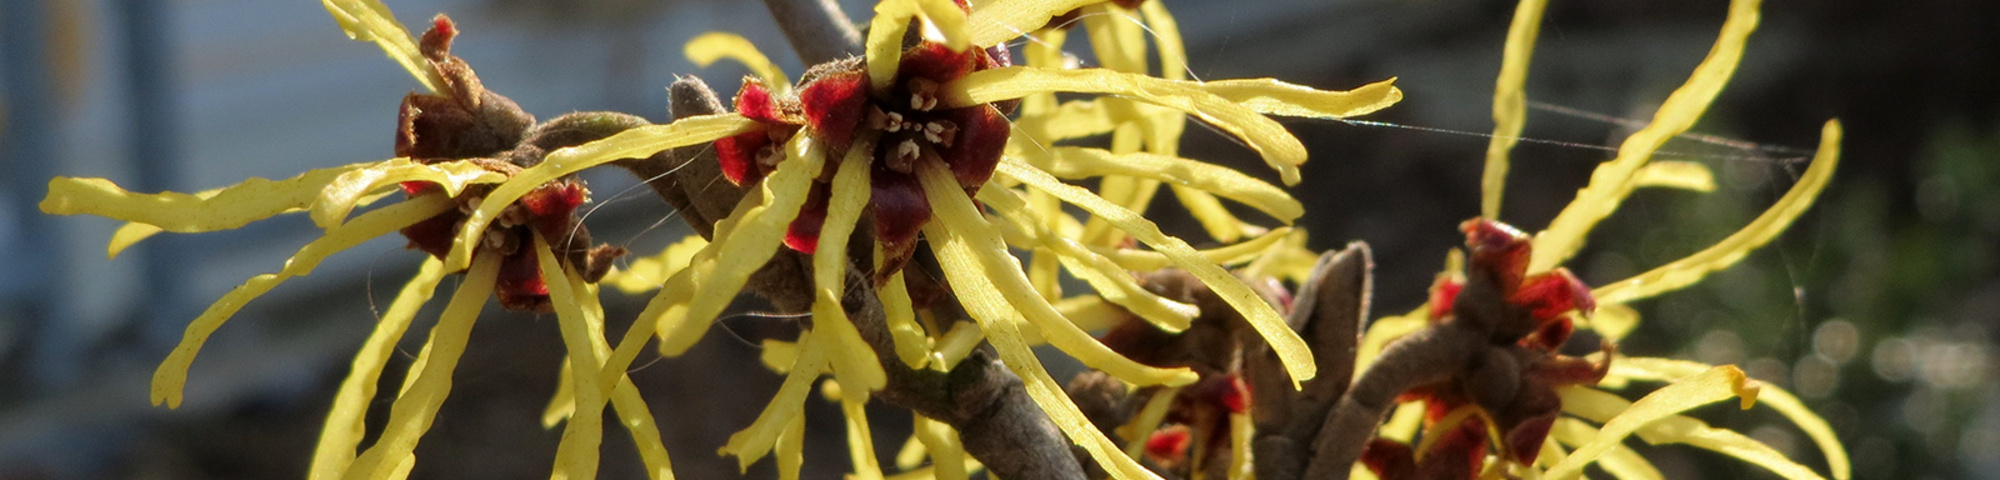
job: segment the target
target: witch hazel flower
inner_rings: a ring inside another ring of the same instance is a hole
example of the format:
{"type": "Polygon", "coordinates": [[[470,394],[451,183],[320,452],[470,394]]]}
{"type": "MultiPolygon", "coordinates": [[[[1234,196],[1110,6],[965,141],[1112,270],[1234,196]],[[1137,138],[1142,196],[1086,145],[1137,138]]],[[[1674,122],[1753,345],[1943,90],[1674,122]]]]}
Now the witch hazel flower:
{"type": "MultiPolygon", "coordinates": [[[[405,96],[398,110],[393,149],[399,158],[309,171],[285,180],[251,179],[237,185],[190,194],[128,192],[103,179],[55,178],[41,209],[50,214],[101,216],[129,222],[113,236],[111,255],[160,232],[191,233],[227,230],[282,214],[306,212],[325,233],[295,254],[279,272],[256,276],[219,299],[190,323],[181,342],[154,373],[153,403],[178,407],[191,363],[209,336],[251,301],[291,278],[306,275],[330,255],[372,238],[400,234],[428,257],[385,311],[355,357],[328,413],[309,471],[309,479],[378,479],[406,475],[416,459],[412,453],[451,390],[453,372],[487,298],[496,297],[505,309],[556,314],[571,364],[587,374],[570,375],[577,405],[614,404],[655,478],[671,475],[659,432],[636,389],[620,374],[600,383],[596,368],[611,351],[602,336],[602,314],[593,285],[623,248],[593,245],[575,210],[589,201],[584,182],[570,175],[539,175],[543,163],[565,157],[562,148],[604,136],[632,123],[631,118],[576,114],[538,123],[505,97],[485,89],[470,67],[448,51],[458,31],[450,20],[439,15],[419,41],[412,38],[382,4],[367,0],[332,0],[324,3],[334,18],[353,38],[373,41],[411,72],[427,90],[405,96]],[[464,275],[391,405],[386,426],[373,444],[357,452],[380,374],[420,308],[448,274],[464,275]],[[378,203],[388,204],[355,215],[354,211],[378,203]]],[[[554,469],[574,479],[595,475],[601,417],[578,418],[567,427],[554,469]]]]}
{"type": "MultiPolygon", "coordinates": [[[[1482,209],[1484,217],[1465,223],[1469,261],[1455,252],[1432,291],[1431,302],[1408,314],[1376,320],[1361,341],[1356,391],[1402,394],[1402,403],[1372,442],[1350,444],[1335,461],[1305,470],[1344,478],[1350,468],[1338,460],[1359,458],[1381,478],[1474,478],[1491,474],[1562,479],[1579,477],[1584,467],[1595,463],[1624,478],[1659,477],[1658,469],[1621,443],[1634,434],[1650,444],[1681,443],[1729,455],[1787,478],[1816,479],[1822,476],[1750,437],[1681,415],[1683,411],[1735,397],[1746,410],[1756,403],[1772,407],[1800,427],[1822,449],[1833,479],[1849,478],[1847,455],[1826,422],[1782,389],[1749,380],[1735,366],[1712,366],[1677,360],[1619,356],[1611,347],[1638,324],[1637,313],[1626,304],[1696,284],[1711,272],[1727,268],[1778,236],[1811,205],[1837,166],[1841,127],[1836,120],[1825,124],[1817,154],[1796,185],[1748,226],[1700,252],[1627,279],[1590,289],[1560,266],[1581,248],[1589,231],[1637,188],[1670,188],[1701,192],[1713,191],[1712,175],[1702,164],[1651,160],[1655,150],[1693,126],[1733,74],[1758,19],[1758,0],[1734,0],[1715,47],[1686,83],[1664,102],[1649,125],[1625,139],[1616,157],[1598,166],[1589,183],[1546,229],[1530,236],[1492,220],[1499,212],[1509,153],[1525,119],[1524,76],[1546,1],[1525,0],[1516,11],[1495,96],[1496,129],[1488,154],[1482,209]],[[1484,355],[1441,377],[1394,373],[1408,358],[1452,356],[1441,352],[1421,352],[1472,320],[1509,317],[1529,319],[1512,328],[1478,328],[1503,355],[1484,355]],[[1558,354],[1573,327],[1588,326],[1605,339],[1603,351],[1586,359],[1558,354]],[[1667,383],[1633,402],[1599,389],[1625,389],[1633,380],[1667,383]],[[1390,377],[1431,380],[1390,382],[1390,377]]],[[[1376,426],[1391,404],[1342,405],[1344,425],[1376,426]]]]}

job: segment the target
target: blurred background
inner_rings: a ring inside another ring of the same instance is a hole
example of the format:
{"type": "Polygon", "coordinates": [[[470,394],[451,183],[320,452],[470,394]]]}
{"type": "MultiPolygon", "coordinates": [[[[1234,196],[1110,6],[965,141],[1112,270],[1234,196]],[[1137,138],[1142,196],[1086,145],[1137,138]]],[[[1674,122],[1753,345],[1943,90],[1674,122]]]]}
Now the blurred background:
{"type": "MultiPolygon", "coordinates": [[[[300,215],[228,232],[157,237],[112,261],[103,254],[113,220],[43,216],[36,208],[51,175],[105,177],[138,191],[191,191],[389,156],[397,102],[417,85],[372,45],[346,40],[318,3],[305,0],[0,0],[0,170],[0,408],[0,479],[189,478],[298,478],[347,359],[420,258],[392,238],[366,243],[249,305],[211,340],[191,373],[186,404],[173,412],[147,403],[147,379],[190,320],[219,295],[253,275],[272,271],[318,231],[300,215]]],[[[1591,284],[1621,279],[1696,251],[1747,223],[1794,183],[1826,118],[1843,119],[1847,134],[1840,171],[1817,205],[1776,242],[1696,287],[1637,304],[1646,319],[1622,352],[1742,365],[1755,377],[1791,389],[1829,420],[1853,456],[1856,478],[2000,478],[2000,122],[2000,3],[1986,1],[1771,0],[1737,77],[1695,131],[1727,140],[1677,139],[1664,155],[1711,165],[1721,188],[1709,194],[1643,190],[1605,223],[1570,267],[1591,284]]],[[[1396,76],[1408,99],[1362,124],[1287,119],[1314,155],[1298,188],[1315,249],[1365,239],[1376,247],[1378,315],[1417,306],[1464,219],[1476,214],[1492,87],[1513,2],[1492,0],[1197,1],[1167,0],[1185,32],[1193,70],[1199,78],[1270,77],[1336,90],[1396,76]]],[[[681,56],[681,42],[710,29],[743,33],[794,75],[803,71],[759,2],[743,0],[387,0],[407,25],[447,11],[465,32],[455,47],[486,83],[543,119],[575,110],[618,110],[666,121],[664,87],[678,74],[700,75],[729,94],[744,71],[730,64],[698,70],[681,56]]],[[[1558,0],[1550,6],[1527,86],[1533,110],[1511,174],[1504,219],[1531,231],[1545,224],[1707,52],[1727,8],[1724,0],[1623,2],[1558,0]]],[[[537,424],[563,356],[552,318],[488,310],[458,371],[457,389],[422,446],[415,478],[529,478],[544,475],[560,433],[537,424]]],[[[756,340],[792,335],[790,319],[743,314],[725,320],[689,356],[650,363],[634,375],[660,417],[680,478],[735,478],[735,460],[709,453],[749,423],[780,382],[756,364],[756,340]]],[[[664,203],[619,173],[589,177],[599,206],[587,219],[598,238],[652,253],[688,232],[664,203]]],[[[1699,416],[1763,440],[1817,470],[1825,464],[1809,440],[1768,411],[1711,408],[1699,416]]],[[[830,479],[847,470],[837,407],[809,400],[808,477],[830,479]]],[[[1719,456],[1682,447],[1637,447],[1673,478],[1768,476],[1719,456]]],[[[1210,131],[1190,128],[1185,155],[1267,173],[1249,151],[1210,131]]],[[[604,478],[642,478],[625,437],[607,433],[604,478]]],[[[909,427],[907,411],[873,409],[879,451],[893,453],[909,427]]],[[[646,299],[609,292],[610,319],[629,319],[646,299]]],[[[1158,216],[1171,232],[1200,235],[1189,219],[1163,201],[1158,216]]],[[[384,380],[395,381],[421,341],[411,337],[384,380]]],[[[851,17],[868,18],[867,2],[843,0],[851,17]]],[[[768,461],[749,469],[750,478],[772,477],[768,461]]]]}

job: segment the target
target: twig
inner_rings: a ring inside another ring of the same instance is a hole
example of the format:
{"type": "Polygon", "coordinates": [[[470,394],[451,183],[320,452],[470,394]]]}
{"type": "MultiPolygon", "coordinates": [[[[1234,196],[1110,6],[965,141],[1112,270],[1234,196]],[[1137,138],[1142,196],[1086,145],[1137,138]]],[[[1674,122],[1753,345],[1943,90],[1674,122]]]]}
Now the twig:
{"type": "Polygon", "coordinates": [[[837,2],[830,0],[765,0],[765,4],[794,50],[805,64],[814,65],[861,54],[861,36],[850,19],[841,11],[837,2]]]}
{"type": "Polygon", "coordinates": [[[1265,480],[1291,480],[1302,478],[1311,454],[1307,449],[1322,432],[1322,422],[1349,387],[1362,322],[1368,317],[1372,287],[1372,253],[1365,243],[1355,242],[1342,251],[1324,253],[1306,284],[1302,285],[1287,321],[1310,343],[1320,374],[1295,391],[1275,353],[1263,346],[1245,356],[1245,376],[1255,394],[1252,411],[1258,434],[1253,444],[1256,476],[1265,480]]]}

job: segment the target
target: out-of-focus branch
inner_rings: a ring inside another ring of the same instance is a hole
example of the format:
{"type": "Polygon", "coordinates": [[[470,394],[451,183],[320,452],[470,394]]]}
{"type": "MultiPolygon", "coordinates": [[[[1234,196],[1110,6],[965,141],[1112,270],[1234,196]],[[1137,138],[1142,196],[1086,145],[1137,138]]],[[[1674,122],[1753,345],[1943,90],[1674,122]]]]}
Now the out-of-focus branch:
{"type": "Polygon", "coordinates": [[[806,65],[813,65],[861,54],[861,37],[853,23],[839,8],[838,3],[832,0],[765,0],[764,2],[794,50],[806,65]]]}
{"type": "Polygon", "coordinates": [[[1369,315],[1372,286],[1372,253],[1365,243],[1355,242],[1342,251],[1324,253],[1306,284],[1300,288],[1288,321],[1309,343],[1321,374],[1295,390],[1274,352],[1261,345],[1245,355],[1244,374],[1255,395],[1252,411],[1257,433],[1253,445],[1256,476],[1265,480],[1295,480],[1303,477],[1312,453],[1309,449],[1322,434],[1353,436],[1363,441],[1372,436],[1373,429],[1356,432],[1329,432],[1322,429],[1323,421],[1347,391],[1352,374],[1361,325],[1369,315]]]}

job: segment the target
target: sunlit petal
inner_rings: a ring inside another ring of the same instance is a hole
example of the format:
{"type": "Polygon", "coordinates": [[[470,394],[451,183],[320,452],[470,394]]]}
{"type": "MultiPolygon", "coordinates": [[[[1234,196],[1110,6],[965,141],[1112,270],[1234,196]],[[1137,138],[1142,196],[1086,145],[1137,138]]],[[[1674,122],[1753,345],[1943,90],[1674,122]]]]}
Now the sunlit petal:
{"type": "MultiPolygon", "coordinates": [[[[1728,455],[1777,474],[1781,477],[1794,480],[1824,480],[1810,469],[1788,459],[1768,445],[1734,431],[1711,427],[1699,420],[1679,415],[1674,415],[1652,422],[1635,433],[1648,444],[1659,445],[1680,443],[1728,455]]],[[[1562,397],[1565,411],[1593,421],[1607,421],[1633,404],[1613,394],[1582,387],[1569,387],[1559,391],[1562,397]]]]}
{"type": "MultiPolygon", "coordinates": [[[[778,391],[749,427],[732,435],[720,452],[738,457],[739,468],[744,469],[771,451],[790,424],[802,418],[803,403],[811,390],[812,384],[826,364],[825,351],[828,343],[817,339],[813,332],[808,331],[801,334],[799,342],[803,347],[778,391]]],[[[779,459],[782,464],[785,457],[781,452],[779,459]]]]}
{"type": "Polygon", "coordinates": [[[1558,215],[1546,230],[1535,236],[1533,248],[1536,253],[1530,263],[1529,274],[1547,271],[1574,255],[1596,223],[1611,214],[1633,189],[1632,176],[1669,140],[1687,131],[1705,111],[1733,75],[1742,57],[1748,37],[1758,24],[1760,0],[1733,0],[1721,33],[1708,55],[1684,85],[1671,94],[1656,112],[1651,123],[1625,140],[1614,160],[1599,165],[1592,174],[1589,184],[1579,192],[1575,200],[1558,215]]]}
{"type": "Polygon", "coordinates": [[[1704,192],[1712,192],[1716,187],[1712,171],[1705,164],[1681,161],[1661,161],[1657,160],[1648,163],[1635,174],[1633,181],[1636,188],[1659,187],[1704,192]]]}
{"type": "Polygon", "coordinates": [[[1198,379],[1189,369],[1162,369],[1143,365],[1113,351],[1061,316],[1047,300],[1034,292],[1016,258],[1008,254],[997,230],[981,216],[970,199],[965,198],[955,180],[939,166],[922,163],[918,175],[935,209],[934,222],[925,230],[933,242],[949,237],[967,255],[979,261],[980,275],[953,274],[946,269],[953,288],[962,298],[973,297],[981,300],[963,300],[967,303],[981,303],[988,318],[975,317],[991,332],[990,324],[1013,318],[1025,318],[1052,344],[1085,364],[1125,381],[1139,385],[1185,385],[1198,379]],[[1002,306],[1013,313],[997,315],[993,308],[1002,306]]]}
{"type": "Polygon", "coordinates": [[[974,72],[944,87],[940,100],[950,106],[961,107],[1019,98],[1032,94],[1055,91],[1120,95],[1192,114],[1242,140],[1261,155],[1269,166],[1279,171],[1287,186],[1299,182],[1297,167],[1306,160],[1306,152],[1302,144],[1279,124],[1253,110],[1186,83],[1103,69],[1053,70],[1025,67],[1006,67],[974,72]]]}
{"type": "Polygon", "coordinates": [[[393,60],[400,64],[431,92],[436,93],[445,83],[440,75],[420,53],[414,41],[405,27],[395,19],[393,13],[378,0],[321,0],[324,6],[345,34],[354,40],[374,42],[393,60]]]}
{"type": "Polygon", "coordinates": [[[1629,435],[1655,421],[1676,415],[1683,411],[1732,397],[1741,397],[1741,406],[1747,408],[1753,404],[1759,388],[1734,366],[1721,366],[1671,384],[1649,394],[1615,416],[1605,421],[1599,435],[1591,442],[1577,447],[1573,453],[1545,472],[1545,479],[1562,480],[1580,476],[1584,467],[1629,435]]]}
{"type": "Polygon", "coordinates": [[[301,248],[278,273],[257,275],[220,298],[189,324],[180,343],[159,366],[154,375],[151,391],[152,403],[176,408],[180,405],[188,368],[209,336],[247,303],[262,295],[289,278],[309,274],[320,262],[333,253],[350,248],[367,240],[385,235],[451,208],[451,202],[441,196],[429,195],[412,199],[367,213],[342,226],[328,231],[326,235],[301,248]]]}
{"type": "Polygon", "coordinates": [[[388,162],[375,162],[312,170],[291,178],[275,181],[259,178],[251,178],[234,186],[193,194],[166,192],[155,194],[140,194],[127,191],[104,179],[57,177],[48,182],[49,193],[40,204],[41,212],[54,215],[70,215],[85,214],[153,225],[167,231],[189,233],[232,229],[285,212],[311,206],[325,186],[341,175],[354,170],[381,167],[388,162]]]}
{"type": "Polygon", "coordinates": [[[666,248],[659,254],[632,259],[628,266],[622,269],[613,270],[600,280],[600,285],[609,285],[627,294],[640,294],[658,289],[671,277],[688,266],[697,252],[708,245],[708,241],[700,236],[691,234],[666,248]]]}
{"type": "Polygon", "coordinates": [[[1188,83],[1192,86],[1237,103],[1262,114],[1298,117],[1330,119],[1346,118],[1368,114],[1393,105],[1403,98],[1402,92],[1394,86],[1395,78],[1380,81],[1347,91],[1321,90],[1268,78],[1252,79],[1231,79],[1188,83]]]}
{"type": "Polygon", "coordinates": [[[1021,198],[1005,189],[989,188],[981,190],[978,198],[987,203],[1006,220],[1010,221],[1015,228],[1029,231],[1050,253],[1060,257],[1061,264],[1079,278],[1090,284],[1105,300],[1118,305],[1169,332],[1178,332],[1186,329],[1199,311],[1195,306],[1167,299],[1151,292],[1136,282],[1128,272],[1115,263],[1071,240],[1048,232],[1021,198]]]}
{"type": "Polygon", "coordinates": [[[1503,51],[1502,66],[1496,82],[1493,109],[1495,127],[1487,148],[1485,169],[1482,179],[1482,200],[1481,217],[1489,219],[1499,219],[1501,202],[1510,161],[1509,153],[1519,139],[1525,123],[1526,107],[1525,83],[1547,0],[1523,0],[1517,4],[1503,51]]]}
{"type": "Polygon", "coordinates": [[[836,376],[846,388],[859,390],[861,394],[883,388],[886,383],[886,376],[873,351],[847,316],[843,304],[847,286],[848,247],[849,238],[867,205],[871,189],[869,183],[873,147],[871,142],[863,142],[848,152],[833,179],[829,206],[813,257],[815,301],[812,307],[815,328],[822,335],[826,335],[836,346],[829,352],[836,376]]]}
{"type": "Polygon", "coordinates": [[[1057,147],[1051,151],[1051,163],[1044,169],[1058,178],[1075,179],[1116,175],[1152,179],[1223,196],[1260,210],[1287,224],[1303,215],[1305,208],[1282,189],[1230,168],[1214,164],[1184,158],[1145,153],[1114,154],[1102,149],[1075,147],[1057,147]]]}
{"type": "Polygon", "coordinates": [[[708,32],[689,40],[683,47],[684,54],[699,67],[707,67],[717,61],[725,58],[741,63],[764,82],[780,91],[786,91],[791,89],[790,80],[779,67],[768,59],[753,43],[737,34],[725,32],[708,32]]]}
{"type": "Polygon", "coordinates": [[[342,222],[362,198],[403,182],[418,181],[440,186],[447,197],[457,197],[466,186],[475,183],[498,183],[507,179],[504,175],[491,171],[471,162],[455,161],[426,164],[403,158],[398,158],[371,167],[352,170],[337,177],[320,190],[319,199],[312,204],[310,216],[320,228],[332,228],[342,222]]]}
{"type": "MultiPolygon", "coordinates": [[[[343,476],[343,480],[373,480],[387,478],[410,456],[421,436],[430,428],[437,412],[451,389],[453,372],[464,350],[476,318],[493,292],[501,255],[480,255],[476,259],[434,327],[426,345],[427,359],[405,392],[392,404],[387,424],[376,443],[358,456],[343,476]]],[[[352,224],[359,224],[364,219],[356,219],[352,224]]]]}
{"type": "Polygon", "coordinates": [[[1043,27],[1053,17],[1102,0],[996,0],[982,5],[967,18],[968,38],[972,45],[987,47],[1007,41],[1043,27]]]}
{"type": "MultiPolygon", "coordinates": [[[[1781,388],[1765,385],[1758,398],[1759,404],[1767,406],[1780,413],[1799,427],[1817,444],[1828,461],[1832,476],[1838,480],[1847,480],[1851,475],[1851,466],[1847,452],[1840,442],[1838,436],[1827,422],[1809,409],[1796,397],[1781,388]]],[[[1638,380],[1663,381],[1678,381],[1706,370],[1711,366],[1695,362],[1660,358],[1620,357],[1613,361],[1611,375],[1638,380]]]]}
{"type": "MultiPolygon", "coordinates": [[[[1664,480],[1663,475],[1647,460],[1629,447],[1617,443],[1598,460],[1599,466],[1619,480],[1664,480]]],[[[1576,418],[1563,417],[1557,419],[1550,432],[1550,439],[1572,446],[1582,445],[1594,440],[1599,434],[1598,429],[1576,418]]],[[[1543,460],[1556,461],[1562,457],[1544,458],[1538,457],[1538,462],[1543,460]]]]}
{"type": "Polygon", "coordinates": [[[381,372],[419,308],[430,299],[444,273],[441,261],[428,257],[417,273],[402,289],[381,316],[376,326],[351,361],[350,370],[337,391],[321,432],[309,470],[308,480],[330,480],[338,477],[354,459],[356,449],[365,433],[364,421],[369,405],[373,401],[381,372]]]}
{"type": "MultiPolygon", "coordinates": [[[[1795,219],[1808,210],[1829,181],[1838,162],[1838,145],[1841,135],[1840,123],[1830,120],[1823,130],[1820,148],[1812,164],[1796,184],[1771,207],[1742,229],[1712,246],[1697,253],[1626,280],[1611,283],[1594,290],[1591,294],[1602,304],[1620,303],[1648,297],[1694,284],[1711,272],[1731,266],[1752,251],[1764,245],[1785,231],[1795,219]]],[[[1536,259],[1541,257],[1538,249],[1536,259]]]]}
{"type": "Polygon", "coordinates": [[[1166,256],[1176,265],[1188,271],[1244,316],[1248,322],[1269,343],[1292,377],[1295,386],[1315,375],[1316,367],[1303,340],[1285,324],[1272,307],[1240,280],[1209,261],[1180,239],[1165,235],[1151,222],[1128,210],[1112,205],[1086,190],[1062,183],[1046,173],[1013,161],[1003,160],[996,173],[1052,194],[1097,216],[1106,219],[1166,256]]]}
{"type": "MultiPolygon", "coordinates": [[[[602,387],[599,375],[572,375],[575,413],[568,423],[557,448],[553,477],[576,479],[596,478],[602,434],[602,412],[607,400],[604,395],[609,389],[602,387]]],[[[537,232],[533,237],[533,248],[541,275],[544,280],[557,315],[557,320],[570,365],[594,371],[599,365],[585,311],[570,283],[563,264],[557,260],[546,241],[537,232]]]]}

